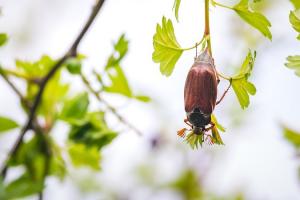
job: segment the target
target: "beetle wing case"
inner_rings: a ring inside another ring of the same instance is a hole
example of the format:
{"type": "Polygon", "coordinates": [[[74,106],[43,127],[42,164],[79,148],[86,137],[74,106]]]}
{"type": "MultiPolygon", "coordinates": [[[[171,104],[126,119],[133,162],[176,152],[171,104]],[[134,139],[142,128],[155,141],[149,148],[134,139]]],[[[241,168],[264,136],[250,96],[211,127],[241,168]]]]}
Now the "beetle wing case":
{"type": "Polygon", "coordinates": [[[188,113],[192,111],[196,108],[200,109],[200,111],[206,114],[211,114],[215,106],[217,97],[217,85],[218,85],[216,72],[213,60],[207,50],[203,51],[196,59],[187,76],[184,92],[185,111],[188,113]]]}

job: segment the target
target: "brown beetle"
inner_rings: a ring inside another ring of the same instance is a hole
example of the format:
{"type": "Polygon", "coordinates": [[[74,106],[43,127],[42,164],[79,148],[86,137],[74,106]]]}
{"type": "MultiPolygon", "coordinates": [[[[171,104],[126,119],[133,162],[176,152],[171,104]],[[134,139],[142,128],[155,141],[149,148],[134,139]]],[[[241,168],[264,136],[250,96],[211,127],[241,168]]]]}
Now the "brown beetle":
{"type": "MultiPolygon", "coordinates": [[[[211,115],[216,105],[222,100],[229,88],[225,92],[219,101],[217,101],[217,87],[219,82],[219,78],[216,70],[214,65],[214,61],[209,52],[208,48],[197,57],[196,56],[194,63],[191,68],[187,76],[186,83],[185,81],[184,96],[185,110],[188,118],[183,121],[192,128],[193,133],[198,135],[210,130],[214,127],[214,123],[211,120],[211,115]],[[210,123],[210,127],[206,128],[210,123]]],[[[185,128],[177,132],[179,136],[184,137],[186,129],[185,128]]]]}

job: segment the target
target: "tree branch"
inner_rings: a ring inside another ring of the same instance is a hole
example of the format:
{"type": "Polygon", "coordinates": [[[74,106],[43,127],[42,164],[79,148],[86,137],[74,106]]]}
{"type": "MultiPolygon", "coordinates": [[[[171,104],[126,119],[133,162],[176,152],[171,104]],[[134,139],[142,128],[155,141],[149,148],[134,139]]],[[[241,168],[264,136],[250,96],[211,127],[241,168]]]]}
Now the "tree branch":
{"type": "Polygon", "coordinates": [[[39,89],[32,106],[29,111],[29,115],[28,119],[26,123],[22,129],[20,134],[16,142],[11,150],[8,155],[8,157],[5,162],[1,173],[4,179],[5,177],[8,162],[11,157],[17,152],[23,140],[24,135],[25,135],[28,130],[32,129],[32,125],[38,108],[42,100],[42,96],[46,87],[48,82],[63,65],[65,61],[69,58],[76,56],[78,46],[82,40],[82,39],[95,19],[101,8],[105,0],[98,0],[94,7],[90,16],[79,34],[76,38],[71,47],[65,54],[65,55],[61,57],[48,73],[41,81],[39,89]]]}
{"type": "Polygon", "coordinates": [[[139,131],[136,127],[131,124],[123,117],[119,114],[113,106],[112,106],[106,101],[102,98],[98,92],[94,90],[86,77],[81,73],[80,75],[83,82],[91,93],[96,97],[98,101],[102,102],[109,110],[111,112],[117,117],[119,121],[120,121],[131,129],[139,135],[141,136],[142,135],[141,131],[139,131]]]}

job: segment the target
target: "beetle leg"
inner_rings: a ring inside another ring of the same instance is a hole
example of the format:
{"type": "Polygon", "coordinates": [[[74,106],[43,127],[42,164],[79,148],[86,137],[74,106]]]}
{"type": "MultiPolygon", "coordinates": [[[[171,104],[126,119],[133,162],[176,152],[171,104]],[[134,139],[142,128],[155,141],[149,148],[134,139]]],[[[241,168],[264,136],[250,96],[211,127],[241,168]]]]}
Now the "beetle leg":
{"type": "Polygon", "coordinates": [[[213,145],[214,144],[213,139],[211,135],[207,135],[206,141],[207,140],[209,145],[213,145]]]}
{"type": "Polygon", "coordinates": [[[222,101],[229,90],[231,86],[232,82],[230,79],[230,83],[228,87],[225,91],[220,99],[220,100],[217,101],[216,104],[217,105],[222,101]]]}
{"type": "Polygon", "coordinates": [[[182,129],[178,131],[177,130],[177,135],[183,138],[185,137],[185,131],[188,129],[184,128],[182,129]]]}
{"type": "Polygon", "coordinates": [[[207,128],[204,129],[205,132],[207,132],[212,129],[214,129],[212,128],[216,125],[212,122],[210,122],[210,124],[211,126],[207,128]]]}
{"type": "Polygon", "coordinates": [[[183,120],[185,121],[184,122],[189,126],[192,128],[194,127],[192,125],[187,118],[183,120]]]}

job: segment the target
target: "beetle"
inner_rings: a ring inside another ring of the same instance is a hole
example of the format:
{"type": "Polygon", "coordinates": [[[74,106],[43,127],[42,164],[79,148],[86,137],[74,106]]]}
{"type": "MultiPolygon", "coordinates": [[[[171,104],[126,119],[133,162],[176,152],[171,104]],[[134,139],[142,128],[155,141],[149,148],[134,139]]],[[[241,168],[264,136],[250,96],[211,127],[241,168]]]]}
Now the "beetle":
{"type": "MultiPolygon", "coordinates": [[[[214,61],[207,48],[197,57],[196,56],[194,63],[190,69],[186,79],[184,90],[184,96],[185,110],[187,117],[184,121],[187,125],[191,127],[191,131],[195,134],[199,135],[210,130],[214,128],[215,124],[211,120],[211,115],[216,105],[220,103],[229,89],[231,85],[231,80],[229,86],[222,96],[218,102],[217,99],[217,87],[220,81],[219,77],[214,64],[214,61]],[[206,128],[207,125],[210,125],[210,127],[206,128]]],[[[184,137],[186,128],[178,131],[178,136],[184,137]]]]}

